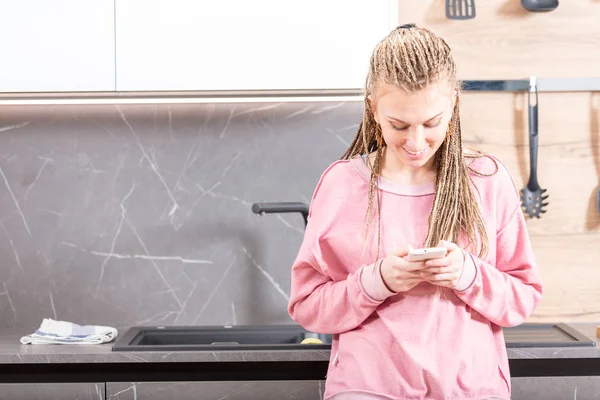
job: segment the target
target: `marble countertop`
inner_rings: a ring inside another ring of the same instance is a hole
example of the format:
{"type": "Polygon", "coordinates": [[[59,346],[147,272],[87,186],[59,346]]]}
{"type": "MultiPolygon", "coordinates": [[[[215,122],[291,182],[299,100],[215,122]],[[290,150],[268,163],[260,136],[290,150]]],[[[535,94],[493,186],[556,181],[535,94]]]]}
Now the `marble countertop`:
{"type": "MultiPolygon", "coordinates": [[[[28,333],[21,329],[0,329],[0,364],[24,363],[28,364],[49,363],[102,363],[189,362],[236,362],[297,361],[329,361],[330,352],[326,350],[262,351],[213,351],[141,352],[112,352],[114,342],[101,345],[24,345],[20,344],[20,338],[28,333]]],[[[596,328],[600,323],[570,323],[570,325],[588,337],[596,341],[596,347],[515,348],[508,348],[509,359],[582,358],[600,358],[600,339],[596,337],[596,328]]],[[[124,334],[128,328],[120,328],[120,334],[124,334]]]]}

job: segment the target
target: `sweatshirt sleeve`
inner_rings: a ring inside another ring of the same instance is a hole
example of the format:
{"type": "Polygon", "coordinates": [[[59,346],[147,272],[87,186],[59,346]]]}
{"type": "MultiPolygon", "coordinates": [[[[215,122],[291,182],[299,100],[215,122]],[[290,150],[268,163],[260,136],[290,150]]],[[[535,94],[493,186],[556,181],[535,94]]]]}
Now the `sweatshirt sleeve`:
{"type": "Polygon", "coordinates": [[[394,294],[386,288],[379,270],[380,261],[368,265],[346,266],[339,258],[326,239],[329,229],[341,202],[346,201],[335,187],[339,186],[331,176],[324,176],[318,184],[311,202],[309,220],[301,247],[292,267],[291,278],[291,293],[288,307],[288,311],[292,319],[309,331],[326,334],[337,334],[351,330],[362,324],[386,298],[394,294]],[[348,269],[354,270],[350,273],[344,273],[348,269]]]}
{"type": "MultiPolygon", "coordinates": [[[[504,223],[496,234],[496,257],[493,265],[467,252],[463,274],[455,290],[456,295],[472,308],[492,322],[502,327],[511,327],[523,323],[533,312],[540,302],[543,290],[541,280],[528,233],[526,223],[519,202],[518,195],[514,196],[509,195],[500,209],[499,216],[504,223]]],[[[505,190],[504,193],[515,193],[511,190],[505,190]]],[[[511,180],[508,185],[513,184],[511,180]]]]}

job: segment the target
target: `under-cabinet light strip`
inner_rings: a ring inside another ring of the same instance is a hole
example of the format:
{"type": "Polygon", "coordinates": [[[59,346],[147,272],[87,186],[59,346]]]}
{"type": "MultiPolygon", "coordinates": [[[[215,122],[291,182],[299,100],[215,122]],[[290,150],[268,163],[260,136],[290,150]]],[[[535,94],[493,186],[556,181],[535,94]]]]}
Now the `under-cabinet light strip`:
{"type": "Polygon", "coordinates": [[[364,101],[364,96],[327,97],[312,96],[310,97],[245,97],[223,98],[219,97],[215,98],[208,97],[186,98],[172,98],[168,97],[164,98],[101,98],[49,98],[35,99],[37,98],[4,99],[0,98],[0,105],[80,105],[103,104],[183,104],[206,103],[279,103],[286,102],[290,103],[297,102],[349,102],[364,101]]]}
{"type": "MultiPolygon", "coordinates": [[[[133,92],[121,93],[104,92],[100,93],[48,93],[44,94],[36,93],[31,94],[25,93],[0,93],[0,105],[76,105],[99,104],[183,104],[206,103],[256,103],[331,102],[364,102],[364,95],[361,89],[344,90],[253,91],[249,92],[238,91],[224,92],[179,93],[175,92],[160,93],[146,92],[137,93],[133,92]]],[[[600,92],[600,78],[551,78],[541,79],[537,78],[538,92],[600,92]]],[[[526,92],[529,87],[529,79],[518,80],[463,80],[463,91],[491,91],[526,92]]]]}

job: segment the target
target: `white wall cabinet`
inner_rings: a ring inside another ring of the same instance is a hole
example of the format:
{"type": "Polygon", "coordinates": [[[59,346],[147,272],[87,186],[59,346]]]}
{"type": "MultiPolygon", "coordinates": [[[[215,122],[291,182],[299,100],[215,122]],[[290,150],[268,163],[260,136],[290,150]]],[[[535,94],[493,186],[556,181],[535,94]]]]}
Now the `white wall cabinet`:
{"type": "Polygon", "coordinates": [[[182,91],[331,89],[358,88],[363,87],[372,48],[397,24],[397,0],[304,0],[295,2],[271,0],[0,0],[0,47],[3,53],[0,68],[0,92],[182,91]]]}
{"type": "Polygon", "coordinates": [[[50,92],[115,91],[114,0],[0,0],[0,45],[2,62],[0,62],[0,92],[50,92]]]}
{"type": "Polygon", "coordinates": [[[277,0],[202,0],[116,0],[116,91],[247,90],[361,88],[364,84],[370,55],[376,43],[397,25],[397,0],[305,0],[292,2],[277,0]]]}

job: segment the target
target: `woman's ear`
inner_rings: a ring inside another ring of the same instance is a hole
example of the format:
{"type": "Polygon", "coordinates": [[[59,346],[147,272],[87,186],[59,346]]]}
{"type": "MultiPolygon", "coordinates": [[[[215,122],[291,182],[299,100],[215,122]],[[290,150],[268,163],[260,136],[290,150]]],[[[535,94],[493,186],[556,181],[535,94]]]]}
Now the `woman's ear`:
{"type": "Polygon", "coordinates": [[[377,123],[379,123],[377,114],[376,109],[376,103],[373,98],[372,95],[368,95],[367,98],[369,109],[374,118],[377,123]]]}

